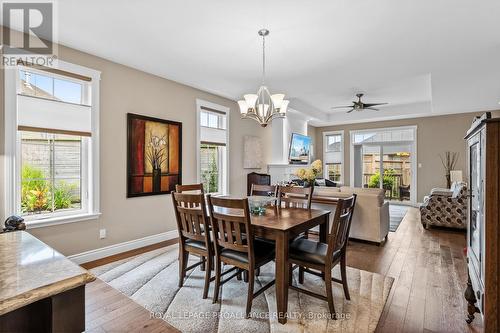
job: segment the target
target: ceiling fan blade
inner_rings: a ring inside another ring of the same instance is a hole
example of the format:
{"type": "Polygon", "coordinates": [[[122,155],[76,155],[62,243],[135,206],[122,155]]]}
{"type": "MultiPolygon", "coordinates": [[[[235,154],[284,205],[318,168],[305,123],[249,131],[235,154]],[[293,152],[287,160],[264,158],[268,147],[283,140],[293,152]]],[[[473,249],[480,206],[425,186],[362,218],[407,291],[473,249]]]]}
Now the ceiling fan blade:
{"type": "Polygon", "coordinates": [[[380,110],[375,108],[370,107],[366,107],[363,109],[367,110],[371,110],[378,111],[380,110]]]}
{"type": "Polygon", "coordinates": [[[331,107],[331,109],[335,109],[346,108],[352,108],[353,106],[354,105],[350,105],[348,106],[341,106],[331,107]]]}
{"type": "Polygon", "coordinates": [[[355,110],[353,107],[352,109],[346,112],[346,113],[350,113],[355,110]]]}
{"type": "Polygon", "coordinates": [[[366,103],[365,102],[364,107],[367,108],[380,105],[385,105],[389,103],[366,103]]]}

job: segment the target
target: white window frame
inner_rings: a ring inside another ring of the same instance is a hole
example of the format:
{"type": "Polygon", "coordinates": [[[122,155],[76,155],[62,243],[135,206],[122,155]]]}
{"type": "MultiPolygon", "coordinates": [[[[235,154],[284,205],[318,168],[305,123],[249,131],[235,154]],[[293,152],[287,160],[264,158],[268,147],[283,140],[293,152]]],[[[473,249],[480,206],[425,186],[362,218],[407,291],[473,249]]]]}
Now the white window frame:
{"type": "MultiPolygon", "coordinates": [[[[328,148],[327,136],[336,135],[340,135],[341,137],[341,152],[340,150],[341,158],[341,172],[340,183],[344,184],[344,170],[345,166],[344,159],[344,144],[345,146],[344,137],[344,130],[339,130],[337,131],[329,131],[323,132],[323,156],[325,156],[325,153],[329,152],[328,151],[327,146],[328,148]]],[[[327,163],[325,158],[323,158],[323,162],[324,178],[328,180],[328,176],[327,163]]]]}
{"type": "MultiPolygon", "coordinates": [[[[91,138],[82,140],[82,176],[85,172],[89,177],[83,185],[83,176],[81,185],[82,197],[86,197],[86,211],[81,210],[63,213],[59,212],[52,213],[48,216],[25,216],[26,224],[28,229],[89,220],[96,220],[100,214],[100,198],[99,143],[99,129],[100,71],[59,60],[53,63],[52,68],[92,78],[90,84],[91,96],[91,138]],[[84,149],[86,145],[88,149],[84,149]]],[[[20,214],[20,190],[21,144],[18,132],[17,109],[17,90],[19,77],[18,73],[19,67],[4,69],[5,97],[5,159],[4,176],[5,180],[4,191],[4,204],[3,219],[11,215],[20,214]]]]}
{"type": "MultiPolygon", "coordinates": [[[[402,143],[410,145],[411,149],[410,154],[410,158],[412,165],[412,175],[410,187],[410,199],[409,204],[417,207],[418,181],[418,158],[417,154],[418,130],[418,125],[409,125],[407,126],[403,126],[379,128],[374,128],[357,130],[353,130],[349,131],[349,135],[350,143],[349,141],[350,159],[350,183],[353,187],[355,174],[354,167],[354,136],[357,134],[373,132],[380,132],[394,130],[403,130],[410,129],[414,132],[413,141],[400,141],[402,143]]],[[[403,201],[401,205],[407,204],[403,201]]],[[[383,147],[381,152],[383,155],[383,147]]],[[[377,144],[377,142],[370,144],[377,144]]]]}
{"type": "Polygon", "coordinates": [[[202,111],[202,107],[212,109],[220,112],[225,114],[226,120],[226,126],[225,130],[226,138],[226,149],[225,156],[221,156],[222,161],[225,165],[225,176],[221,177],[222,183],[222,191],[221,195],[227,195],[229,192],[229,176],[230,172],[229,155],[230,144],[229,141],[230,108],[200,99],[196,99],[196,152],[197,174],[197,182],[200,183],[201,181],[201,165],[200,152],[201,144],[200,127],[201,129],[200,120],[200,115],[202,111]]]}

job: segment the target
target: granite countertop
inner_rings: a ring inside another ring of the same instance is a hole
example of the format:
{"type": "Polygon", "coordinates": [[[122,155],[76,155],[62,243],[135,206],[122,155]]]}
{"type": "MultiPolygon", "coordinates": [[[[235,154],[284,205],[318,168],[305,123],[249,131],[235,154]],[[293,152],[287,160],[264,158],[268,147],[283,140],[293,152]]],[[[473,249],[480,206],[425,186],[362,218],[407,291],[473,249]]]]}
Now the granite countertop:
{"type": "Polygon", "coordinates": [[[96,279],[91,273],[77,265],[58,252],[24,230],[0,234],[0,315],[17,309],[31,303],[80,286],[96,279]]]}

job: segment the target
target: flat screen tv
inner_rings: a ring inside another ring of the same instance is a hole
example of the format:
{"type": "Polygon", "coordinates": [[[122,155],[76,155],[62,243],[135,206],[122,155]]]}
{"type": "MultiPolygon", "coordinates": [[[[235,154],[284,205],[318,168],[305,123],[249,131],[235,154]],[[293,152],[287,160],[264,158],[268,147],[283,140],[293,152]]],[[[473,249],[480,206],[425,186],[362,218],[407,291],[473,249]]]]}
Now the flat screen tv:
{"type": "Polygon", "coordinates": [[[301,135],[294,132],[291,137],[290,147],[289,152],[289,164],[308,164],[309,162],[310,154],[311,138],[307,136],[301,135]]]}

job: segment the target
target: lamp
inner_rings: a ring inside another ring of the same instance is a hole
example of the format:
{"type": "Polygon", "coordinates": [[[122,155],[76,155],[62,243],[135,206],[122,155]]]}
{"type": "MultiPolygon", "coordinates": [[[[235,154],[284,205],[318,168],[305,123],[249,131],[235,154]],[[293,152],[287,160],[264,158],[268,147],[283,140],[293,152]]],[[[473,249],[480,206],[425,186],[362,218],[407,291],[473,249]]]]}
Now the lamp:
{"type": "Polygon", "coordinates": [[[258,90],[257,94],[247,94],[243,95],[244,100],[237,101],[240,108],[241,117],[245,119],[247,118],[256,120],[262,127],[266,127],[274,118],[285,118],[289,102],[290,101],[284,99],[285,95],[280,93],[271,95],[268,89],[265,85],[265,37],[269,35],[269,30],[265,29],[261,29],[258,33],[262,38],[263,42],[262,46],[263,50],[263,57],[262,61],[263,65],[262,70],[262,84],[258,90]]]}
{"type": "Polygon", "coordinates": [[[461,182],[463,181],[463,177],[462,170],[453,170],[451,171],[450,172],[450,180],[452,183],[455,182],[461,182]]]}

